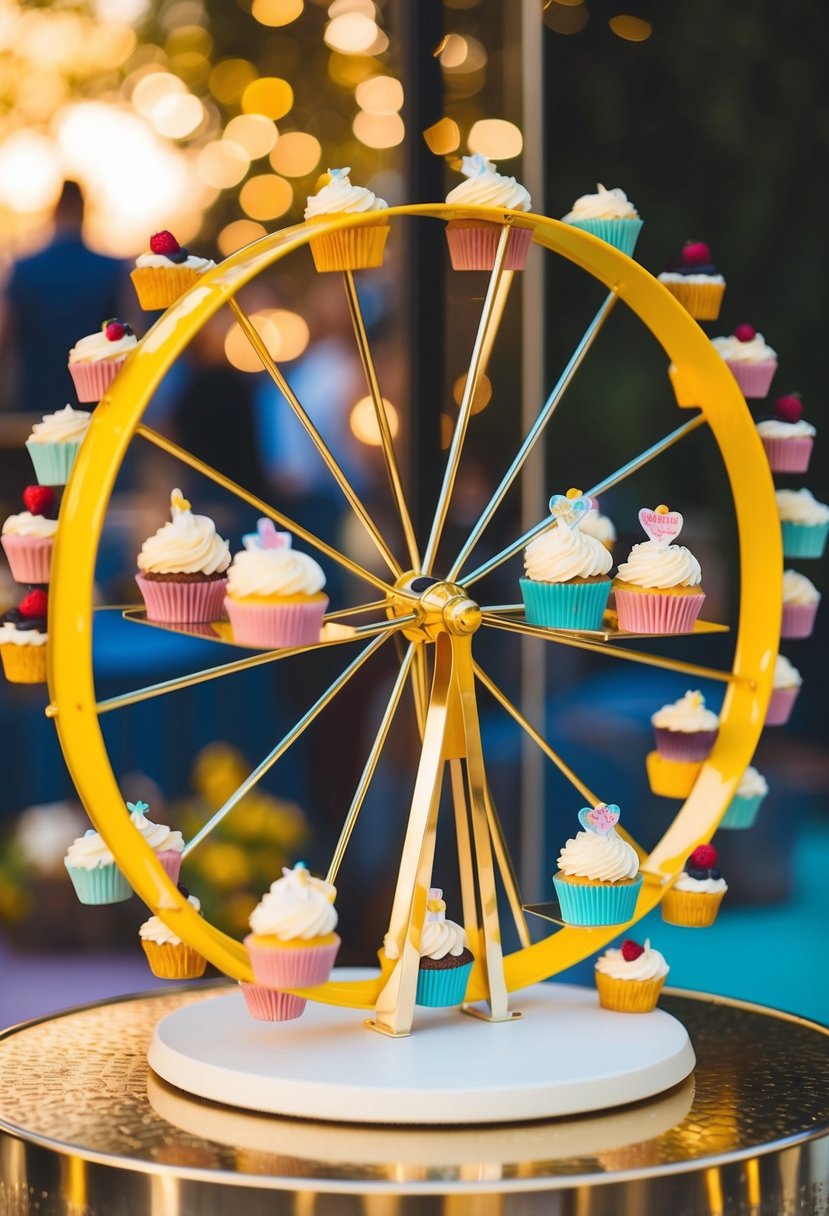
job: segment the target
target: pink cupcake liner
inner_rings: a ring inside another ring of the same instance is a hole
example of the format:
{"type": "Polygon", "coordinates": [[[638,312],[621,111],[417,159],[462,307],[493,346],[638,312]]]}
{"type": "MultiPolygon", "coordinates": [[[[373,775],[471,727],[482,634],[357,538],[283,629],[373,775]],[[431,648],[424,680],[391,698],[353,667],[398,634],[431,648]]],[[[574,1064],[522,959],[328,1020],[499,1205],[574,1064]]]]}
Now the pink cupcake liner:
{"type": "Polygon", "coordinates": [[[717,739],[718,731],[710,730],[691,732],[676,731],[665,728],[655,728],[655,734],[657,750],[664,759],[692,763],[699,763],[708,757],[717,739]]]}
{"type": "Polygon", "coordinates": [[[769,703],[765,720],[765,726],[775,726],[784,725],[788,722],[800,691],[800,686],[791,688],[779,688],[773,690],[769,703]]]}
{"type": "Polygon", "coordinates": [[[781,639],[809,638],[812,634],[819,603],[817,602],[806,604],[783,604],[781,631],[781,639]]]}
{"type": "Polygon", "coordinates": [[[784,439],[778,439],[761,436],[762,443],[767,455],[771,470],[777,472],[803,473],[807,471],[815,439],[809,436],[784,439]]]}
{"type": "Polygon", "coordinates": [[[277,1022],[295,1019],[301,1016],[305,1009],[307,1002],[305,998],[297,997],[290,993],[278,991],[242,981],[240,985],[248,1012],[255,1020],[277,1022]]]}
{"type": "Polygon", "coordinates": [[[119,359],[101,360],[97,362],[69,363],[68,368],[73,380],[79,403],[100,402],[107,390],[126,360],[125,356],[119,359]]]}
{"type": "Polygon", "coordinates": [[[8,534],[2,536],[2,545],[6,554],[13,579],[18,583],[29,584],[48,584],[50,579],[51,558],[53,546],[53,538],[28,537],[8,534]]]}
{"type": "Polygon", "coordinates": [[[325,982],[330,975],[340,944],[340,938],[336,934],[333,943],[318,946],[301,946],[294,948],[290,946],[269,947],[265,945],[257,945],[252,934],[243,940],[249,954],[256,983],[271,988],[309,988],[325,982]]]}
{"type": "MultiPolygon", "coordinates": [[[[485,227],[447,227],[446,232],[452,266],[456,270],[492,270],[502,229],[501,225],[494,223],[485,227]]],[[[532,235],[532,229],[513,227],[509,238],[504,268],[512,271],[524,269],[532,235]]]]}
{"type": "Polygon", "coordinates": [[[319,641],[323,618],[329,602],[327,597],[307,603],[257,604],[250,601],[245,602],[226,597],[223,605],[231,624],[234,642],[265,648],[285,648],[297,646],[311,645],[319,641]]]}
{"type": "Polygon", "coordinates": [[[656,634],[674,634],[691,632],[706,597],[704,593],[692,595],[675,595],[646,592],[642,593],[626,591],[618,587],[614,590],[619,629],[626,632],[656,634]]]}
{"type": "Polygon", "coordinates": [[[221,619],[226,588],[226,579],[215,579],[202,582],[151,581],[138,573],[136,580],[146,606],[148,619],[162,623],[189,623],[210,622],[221,619]]]}
{"type": "Polygon", "coordinates": [[[768,359],[752,363],[740,362],[727,363],[743,394],[747,398],[762,398],[767,396],[770,386],[778,365],[776,359],[768,359]]]}
{"type": "Polygon", "coordinates": [[[182,855],[181,851],[171,849],[157,852],[156,856],[162,867],[174,884],[178,883],[182,861],[182,855]]]}

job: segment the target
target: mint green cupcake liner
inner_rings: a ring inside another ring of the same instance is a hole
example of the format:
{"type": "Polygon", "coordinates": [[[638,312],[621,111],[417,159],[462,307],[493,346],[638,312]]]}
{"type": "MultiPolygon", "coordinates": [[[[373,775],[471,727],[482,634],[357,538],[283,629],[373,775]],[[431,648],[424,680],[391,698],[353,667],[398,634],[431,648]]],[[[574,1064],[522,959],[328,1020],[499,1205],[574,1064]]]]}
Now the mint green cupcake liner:
{"type": "Polygon", "coordinates": [[[756,819],[761,804],[765,798],[765,794],[748,797],[734,796],[719,826],[724,829],[740,830],[752,827],[756,819]]]}
{"type": "Polygon", "coordinates": [[[547,583],[521,578],[520,585],[528,623],[548,628],[580,630],[599,630],[602,626],[604,612],[609,598],[612,583],[610,579],[594,583],[547,583]]]}
{"type": "Polygon", "coordinates": [[[555,875],[553,880],[561,911],[561,919],[570,924],[582,926],[600,926],[628,923],[634,916],[638,896],[643,880],[641,873],[631,884],[594,886],[562,881],[555,875]]]}
{"type": "Polygon", "coordinates": [[[416,1004],[421,1006],[436,1007],[445,1007],[459,1005],[464,999],[473,963],[470,962],[457,967],[445,969],[421,969],[418,974],[416,993],[416,1004]]]}
{"type": "Polygon", "coordinates": [[[781,523],[784,557],[819,558],[823,556],[829,534],[829,523],[821,524],[797,524],[785,521],[781,523]]]}
{"type": "Polygon", "coordinates": [[[113,863],[92,868],[73,867],[65,860],[66,868],[80,902],[89,905],[102,905],[123,902],[131,898],[133,893],[131,887],[117,866],[113,863]]]}
{"type": "Polygon", "coordinates": [[[77,454],[81,446],[81,442],[45,443],[26,442],[26,446],[33,464],[38,483],[47,486],[60,486],[66,484],[77,454]]]}
{"type": "Polygon", "coordinates": [[[566,222],[603,240],[629,256],[633,253],[643,223],[642,219],[586,219],[566,222]]]}

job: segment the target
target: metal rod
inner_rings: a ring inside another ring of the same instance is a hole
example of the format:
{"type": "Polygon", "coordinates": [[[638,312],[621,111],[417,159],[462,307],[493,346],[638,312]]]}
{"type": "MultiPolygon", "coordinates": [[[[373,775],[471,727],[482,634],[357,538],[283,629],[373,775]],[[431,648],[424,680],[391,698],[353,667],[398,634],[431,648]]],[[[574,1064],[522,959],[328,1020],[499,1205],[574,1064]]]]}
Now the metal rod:
{"type": "Polygon", "coordinates": [[[353,272],[347,269],[343,274],[345,289],[356,340],[370,396],[373,403],[381,439],[383,452],[392,492],[403,530],[411,568],[419,571],[420,561],[416,537],[405,494],[388,419],[367,334],[353,272]]]}
{"type": "Polygon", "coordinates": [[[326,877],[328,884],[335,881],[367,792],[373,777],[392,722],[397,710],[414,659],[415,643],[410,643],[394,685],[374,741],[343,825],[326,877]]]}
{"type": "Polygon", "coordinates": [[[402,574],[402,568],[392,554],[373,520],[341,467],[270,354],[264,341],[235,298],[230,297],[227,302],[240,327],[258,356],[263,366],[305,429],[325,464],[386,564],[395,576],[402,574]]]}
{"type": "MultiPolygon", "coordinates": [[[[340,609],[325,614],[324,621],[329,622],[335,622],[341,618],[354,616],[388,607],[388,600],[384,599],[340,609]]],[[[133,604],[128,607],[134,607],[133,604]]]]}
{"type": "Polygon", "coordinates": [[[187,857],[250,791],[280,758],[359,669],[386,641],[388,633],[373,639],[369,644],[333,682],[281,741],[249,775],[229,798],[185,845],[182,856],[187,857]]]}
{"type": "Polygon", "coordinates": [[[455,581],[470,555],[536,444],[597,335],[617,300],[617,294],[613,290],[607,297],[580,340],[561,375],[527,434],[516,456],[470,534],[447,575],[448,581],[455,581]]]}
{"type": "MultiPolygon", "coordinates": [[[[698,414],[584,493],[589,497],[597,497],[626,478],[689,434],[705,421],[704,414],[698,414]]],[[[518,553],[534,538],[556,525],[555,518],[549,516],[524,533],[521,537],[468,575],[460,579],[460,584],[466,589],[518,553]]]]}
{"type": "Polygon", "coordinates": [[[500,872],[521,946],[525,948],[531,945],[531,939],[523,909],[517,876],[506,842],[502,824],[493,800],[488,781],[484,790],[486,812],[496,861],[500,872]]]}
{"type": "Polygon", "coordinates": [[[487,341],[488,330],[495,313],[495,306],[511,233],[511,225],[505,224],[500,235],[494,262],[471,356],[458,416],[450,447],[443,481],[422,566],[422,572],[427,575],[431,573],[448,511],[461,456],[474,398],[478,384],[483,352],[487,341]]]}

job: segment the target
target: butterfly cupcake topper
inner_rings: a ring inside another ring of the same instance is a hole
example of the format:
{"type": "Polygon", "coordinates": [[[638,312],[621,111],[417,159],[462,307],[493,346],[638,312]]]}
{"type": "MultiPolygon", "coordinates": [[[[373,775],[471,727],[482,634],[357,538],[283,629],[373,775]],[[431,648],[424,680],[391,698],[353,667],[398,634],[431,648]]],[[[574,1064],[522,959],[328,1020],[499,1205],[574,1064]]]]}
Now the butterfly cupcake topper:
{"type": "Polygon", "coordinates": [[[243,544],[246,549],[287,549],[291,547],[291,533],[277,531],[272,520],[264,517],[258,520],[256,533],[247,534],[243,535],[243,544]]]}
{"type": "Polygon", "coordinates": [[[684,518],[679,512],[671,511],[665,504],[661,504],[654,509],[642,508],[639,512],[639,521],[648,538],[660,548],[664,549],[678,537],[682,529],[684,518]]]}
{"type": "Polygon", "coordinates": [[[586,807],[581,809],[578,814],[579,821],[583,828],[600,836],[607,836],[619,821],[620,815],[620,807],[616,804],[608,804],[600,803],[593,807],[586,807]]]}
{"type": "Polygon", "coordinates": [[[576,528],[591,508],[592,504],[591,499],[582,495],[580,490],[571,488],[566,495],[556,494],[550,499],[549,508],[554,518],[560,526],[564,526],[570,529],[576,528]]]}
{"type": "Polygon", "coordinates": [[[126,807],[131,814],[144,815],[150,808],[146,802],[140,800],[134,803],[130,802],[126,802],[126,807]]]}

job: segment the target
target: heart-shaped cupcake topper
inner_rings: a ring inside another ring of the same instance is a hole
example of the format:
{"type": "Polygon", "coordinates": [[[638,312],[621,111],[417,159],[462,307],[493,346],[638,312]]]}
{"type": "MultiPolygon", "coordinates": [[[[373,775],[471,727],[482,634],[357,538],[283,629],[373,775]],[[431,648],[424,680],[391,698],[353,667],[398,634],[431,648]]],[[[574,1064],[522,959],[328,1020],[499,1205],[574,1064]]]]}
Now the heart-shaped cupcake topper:
{"type": "Polygon", "coordinates": [[[430,888],[428,894],[426,907],[428,920],[441,921],[445,919],[446,904],[442,897],[443,893],[442,889],[436,888],[430,888]]]}
{"type": "Polygon", "coordinates": [[[565,495],[557,494],[550,499],[549,508],[554,518],[559,525],[572,529],[576,528],[590,509],[592,505],[591,499],[584,496],[580,490],[572,488],[565,495]]]}
{"type": "Polygon", "coordinates": [[[642,508],[639,512],[639,520],[642,527],[651,541],[661,548],[665,548],[678,537],[682,529],[684,518],[679,512],[671,511],[665,504],[661,504],[654,509],[642,508]]]}
{"type": "Polygon", "coordinates": [[[619,805],[599,803],[594,808],[586,807],[581,809],[578,815],[579,821],[584,829],[606,837],[619,821],[620,815],[619,805]]]}

